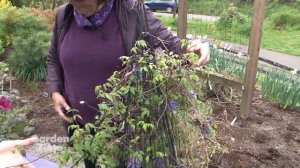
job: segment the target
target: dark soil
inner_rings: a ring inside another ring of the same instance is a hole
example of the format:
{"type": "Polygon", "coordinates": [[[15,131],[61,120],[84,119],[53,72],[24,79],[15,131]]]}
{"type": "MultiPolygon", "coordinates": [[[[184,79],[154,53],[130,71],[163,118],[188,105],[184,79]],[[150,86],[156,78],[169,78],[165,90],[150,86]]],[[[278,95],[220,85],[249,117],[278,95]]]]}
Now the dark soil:
{"type": "MultiPolygon", "coordinates": [[[[220,100],[215,98],[210,98],[214,109],[214,117],[218,126],[218,141],[227,148],[229,152],[225,154],[216,154],[210,166],[211,168],[220,167],[228,168],[251,167],[270,167],[274,168],[281,167],[300,167],[300,110],[285,110],[281,109],[276,105],[262,98],[256,93],[253,103],[253,110],[250,118],[245,121],[238,119],[232,127],[230,124],[234,117],[238,115],[240,109],[238,100],[241,99],[238,97],[229,103],[220,100]]],[[[36,130],[35,134],[39,136],[51,136],[55,135],[62,136],[66,136],[62,121],[54,111],[51,104],[51,99],[45,95],[46,89],[45,83],[40,83],[34,87],[25,86],[21,83],[15,82],[14,88],[18,88],[23,99],[27,99],[34,108],[27,114],[31,124],[35,126],[36,130]]]]}
{"type": "Polygon", "coordinates": [[[29,124],[35,127],[35,134],[39,136],[66,136],[66,131],[63,126],[63,122],[62,121],[57,114],[53,109],[52,101],[50,97],[49,96],[48,97],[46,84],[44,82],[38,83],[24,84],[21,82],[13,82],[15,83],[13,87],[18,89],[20,91],[22,99],[29,101],[29,104],[32,105],[32,110],[27,113],[27,119],[29,120],[29,124]]]}
{"type": "MultiPolygon", "coordinates": [[[[270,102],[262,98],[256,93],[253,103],[253,109],[250,117],[244,121],[238,119],[236,123],[232,126],[229,124],[220,124],[218,128],[218,139],[230,152],[226,154],[220,154],[213,157],[213,162],[209,167],[243,167],[247,168],[253,167],[266,168],[264,167],[277,168],[282,167],[289,168],[300,167],[300,110],[284,110],[278,107],[278,105],[270,102]]],[[[235,105],[230,104],[224,105],[214,102],[214,110],[215,114],[218,114],[226,112],[228,121],[231,122],[235,116],[237,116],[240,110],[239,105],[235,105]]],[[[226,122],[226,119],[222,121],[226,122]]]]}

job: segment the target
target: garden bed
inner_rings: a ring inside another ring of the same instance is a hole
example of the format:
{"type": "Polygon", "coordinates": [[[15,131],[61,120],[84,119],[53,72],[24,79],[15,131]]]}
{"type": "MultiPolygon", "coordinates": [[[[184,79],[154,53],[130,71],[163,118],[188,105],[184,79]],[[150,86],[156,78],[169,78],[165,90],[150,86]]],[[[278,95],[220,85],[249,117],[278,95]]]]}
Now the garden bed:
{"type": "MultiPolygon", "coordinates": [[[[214,111],[214,121],[218,123],[218,139],[222,145],[228,148],[229,153],[215,155],[210,167],[298,167],[300,164],[300,110],[282,110],[276,105],[262,98],[256,92],[254,100],[252,116],[246,121],[237,120],[232,127],[230,123],[239,111],[239,105],[238,98],[234,99],[230,102],[226,102],[221,98],[218,99],[213,96],[206,99],[213,105],[214,111]]],[[[52,110],[51,99],[45,95],[46,87],[45,83],[39,83],[35,85],[31,85],[26,87],[20,82],[15,81],[13,87],[19,90],[22,98],[27,99],[33,107],[31,111],[27,113],[28,122],[35,127],[35,134],[39,136],[67,136],[61,121],[57,114],[52,110]]],[[[240,93],[236,92],[234,97],[239,97],[240,93]]]]}
{"type": "MultiPolygon", "coordinates": [[[[298,167],[300,164],[300,110],[281,110],[278,105],[270,102],[260,97],[256,92],[253,104],[253,110],[250,118],[245,121],[238,120],[233,126],[229,125],[220,124],[218,130],[218,140],[229,149],[229,153],[221,155],[215,156],[211,165],[211,167],[298,167]]],[[[230,123],[239,111],[239,105],[225,104],[214,102],[214,107],[215,115],[223,115],[220,120],[225,123],[227,122],[226,117],[230,123]],[[225,115],[223,114],[226,109],[225,115]]]]}

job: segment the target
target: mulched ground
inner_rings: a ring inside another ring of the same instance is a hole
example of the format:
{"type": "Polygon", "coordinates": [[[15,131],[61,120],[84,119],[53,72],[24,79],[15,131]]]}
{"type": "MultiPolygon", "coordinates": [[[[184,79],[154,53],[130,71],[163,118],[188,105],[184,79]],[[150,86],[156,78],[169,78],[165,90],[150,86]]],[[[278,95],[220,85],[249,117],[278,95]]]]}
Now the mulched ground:
{"type": "MultiPolygon", "coordinates": [[[[262,98],[256,92],[253,104],[253,111],[250,118],[245,121],[238,119],[236,123],[231,127],[230,123],[240,110],[238,99],[239,100],[238,96],[230,103],[214,98],[207,99],[213,105],[215,121],[218,125],[218,139],[222,145],[228,148],[229,153],[225,154],[217,154],[213,157],[213,161],[210,165],[211,168],[220,167],[228,168],[243,167],[247,168],[250,167],[270,167],[274,168],[279,167],[300,167],[300,110],[285,110],[281,109],[276,105],[262,98]]],[[[29,112],[27,116],[31,124],[36,127],[35,133],[39,136],[65,136],[66,134],[61,121],[56,113],[52,109],[50,97],[45,97],[46,88],[45,83],[40,83],[37,88],[31,87],[27,87],[21,83],[15,82],[14,87],[20,91],[22,98],[29,100],[29,103],[33,105],[33,109],[29,112]]]]}

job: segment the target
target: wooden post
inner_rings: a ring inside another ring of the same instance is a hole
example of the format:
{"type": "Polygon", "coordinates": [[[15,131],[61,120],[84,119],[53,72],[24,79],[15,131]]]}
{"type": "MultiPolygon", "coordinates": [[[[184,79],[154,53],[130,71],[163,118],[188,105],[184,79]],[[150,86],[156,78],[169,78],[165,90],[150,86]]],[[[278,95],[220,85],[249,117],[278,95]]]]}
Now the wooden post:
{"type": "Polygon", "coordinates": [[[249,41],[248,54],[248,59],[245,76],[244,83],[244,88],[241,107],[240,112],[240,116],[243,120],[244,119],[248,118],[252,109],[252,104],[253,92],[255,87],[258,62],[258,61],[261,39],[263,25],[265,13],[265,0],[255,0],[254,3],[254,8],[253,12],[250,37],[249,41]]]}
{"type": "Polygon", "coordinates": [[[177,32],[177,36],[182,39],[185,39],[186,38],[187,22],[187,0],[179,0],[178,13],[178,19],[177,32]]]}
{"type": "Polygon", "coordinates": [[[173,17],[175,20],[176,16],[178,7],[178,0],[174,0],[174,3],[175,5],[173,9],[173,17]]]}

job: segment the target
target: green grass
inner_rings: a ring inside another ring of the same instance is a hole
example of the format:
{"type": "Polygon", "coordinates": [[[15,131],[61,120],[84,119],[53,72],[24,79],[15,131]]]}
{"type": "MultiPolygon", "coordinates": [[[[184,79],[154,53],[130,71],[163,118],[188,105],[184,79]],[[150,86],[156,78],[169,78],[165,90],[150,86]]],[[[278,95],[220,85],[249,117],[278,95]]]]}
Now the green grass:
{"type": "Polygon", "coordinates": [[[262,40],[262,48],[263,48],[284,53],[300,56],[300,31],[292,30],[294,31],[279,30],[281,31],[275,30],[270,30],[266,29],[268,30],[264,30],[262,40]]]}
{"type": "MultiPolygon", "coordinates": [[[[247,36],[243,35],[240,35],[236,33],[237,29],[237,27],[232,28],[227,30],[223,29],[224,30],[220,31],[216,29],[216,25],[205,21],[201,21],[192,19],[193,20],[188,20],[188,24],[187,33],[190,34],[202,35],[206,35],[210,38],[218,39],[219,40],[232,42],[240,44],[246,44],[248,43],[247,36]]],[[[165,16],[157,15],[157,16],[162,22],[165,26],[170,27],[171,27],[173,31],[177,30],[176,24],[177,26],[176,20],[165,16]]]]}
{"type": "Polygon", "coordinates": [[[238,3],[237,0],[189,0],[188,5],[189,5],[188,8],[189,13],[200,13],[206,15],[219,15],[225,10],[229,7],[230,3],[232,3],[239,7],[239,11],[246,14],[247,12],[248,14],[250,10],[251,12],[251,5],[248,3],[238,3]]]}
{"type": "MultiPolygon", "coordinates": [[[[208,35],[208,37],[218,40],[226,41],[239,44],[248,45],[251,17],[252,5],[251,3],[237,3],[240,2],[245,2],[246,0],[196,0],[191,0],[189,3],[189,13],[197,13],[207,15],[221,16],[225,11],[228,17],[231,15],[230,10],[227,10],[231,2],[234,2],[234,6],[237,6],[237,10],[234,14],[240,15],[241,17],[246,18],[246,22],[242,24],[236,22],[232,24],[232,28],[228,28],[224,23],[218,25],[204,21],[194,20],[188,20],[187,34],[208,35]]],[[[266,12],[266,17],[264,25],[261,48],[293,55],[300,56],[300,6],[299,8],[300,2],[289,4],[279,3],[276,1],[267,3],[266,12]]],[[[167,27],[171,27],[173,31],[176,31],[176,20],[174,19],[163,16],[158,16],[167,27]]]]}
{"type": "Polygon", "coordinates": [[[279,5],[269,8],[266,13],[267,17],[264,23],[264,27],[262,41],[262,48],[263,48],[290,54],[300,56],[300,9],[289,7],[291,6],[277,6],[279,5]]]}

